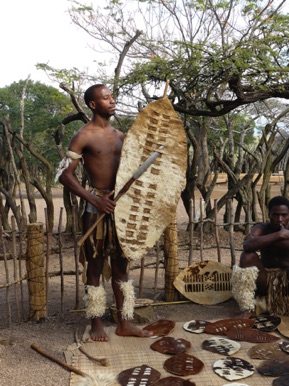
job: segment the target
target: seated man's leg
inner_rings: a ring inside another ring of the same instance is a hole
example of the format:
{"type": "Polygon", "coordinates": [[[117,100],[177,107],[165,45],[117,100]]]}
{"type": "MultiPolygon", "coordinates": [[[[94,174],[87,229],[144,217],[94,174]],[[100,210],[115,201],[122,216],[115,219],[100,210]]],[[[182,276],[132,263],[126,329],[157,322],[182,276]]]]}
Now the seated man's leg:
{"type": "Polygon", "coordinates": [[[240,266],[236,265],[233,267],[232,280],[231,278],[232,286],[232,292],[233,296],[237,302],[242,312],[244,317],[249,317],[255,310],[256,301],[255,296],[257,291],[259,295],[266,293],[267,275],[266,271],[263,266],[257,253],[248,253],[242,252],[240,260],[240,266]]]}
{"type": "Polygon", "coordinates": [[[262,263],[260,258],[258,254],[254,252],[250,252],[250,253],[243,252],[240,257],[240,268],[257,267],[258,271],[258,274],[256,282],[256,289],[257,295],[263,296],[266,295],[267,287],[267,272],[262,263]]]}
{"type": "MultiPolygon", "coordinates": [[[[84,299],[86,303],[86,316],[91,319],[91,326],[90,335],[92,340],[99,341],[108,341],[108,338],[103,328],[101,318],[106,309],[106,294],[102,285],[100,285],[100,277],[102,273],[104,264],[104,259],[102,245],[102,240],[98,240],[97,245],[95,239],[96,252],[89,237],[84,243],[87,266],[87,279],[85,287],[86,293],[84,299]]],[[[91,225],[90,220],[91,214],[86,212],[84,213],[83,220],[83,228],[85,233],[91,225]]]]}

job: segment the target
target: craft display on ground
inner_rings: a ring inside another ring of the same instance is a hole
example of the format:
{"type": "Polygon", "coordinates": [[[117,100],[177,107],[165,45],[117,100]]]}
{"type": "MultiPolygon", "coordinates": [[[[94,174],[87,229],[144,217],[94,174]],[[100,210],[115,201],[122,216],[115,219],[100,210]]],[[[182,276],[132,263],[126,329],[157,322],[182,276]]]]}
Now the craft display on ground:
{"type": "MultiPolygon", "coordinates": [[[[224,386],[224,381],[220,381],[216,378],[226,379],[236,386],[248,385],[237,381],[250,377],[250,386],[266,386],[272,385],[272,377],[276,378],[273,385],[282,386],[289,374],[289,354],[287,353],[289,342],[283,340],[275,332],[271,333],[260,331],[253,327],[255,322],[259,323],[264,320],[262,315],[261,318],[251,319],[250,326],[240,330],[236,327],[241,321],[236,318],[234,324],[230,318],[207,323],[194,320],[184,323],[176,323],[170,320],[161,319],[144,327],[152,330],[156,336],[161,335],[160,339],[152,343],[150,338],[142,339],[130,337],[118,337],[112,332],[108,334],[112,343],[95,342],[89,347],[97,347],[98,354],[104,355],[105,348],[110,347],[109,359],[113,370],[120,369],[116,375],[117,383],[103,384],[107,386],[111,385],[132,386],[158,386],[165,385],[175,385],[192,386],[202,384],[218,386],[224,386]],[[222,335],[209,334],[202,328],[202,332],[194,333],[194,326],[198,331],[200,325],[210,326],[211,324],[227,326],[226,336],[222,335]],[[248,333],[253,334],[253,340],[261,336],[261,343],[254,345],[247,340],[237,341],[228,337],[232,334],[242,333],[244,339],[248,333]],[[125,342],[126,349],[124,353],[115,342],[125,342]],[[135,363],[135,366],[126,366],[125,358],[130,358],[131,363],[135,363]],[[192,322],[192,331],[183,328],[192,322]],[[129,342],[135,344],[134,350],[127,346],[129,342]],[[274,342],[268,342],[264,337],[274,338],[274,342]],[[222,354],[224,358],[216,359],[216,355],[222,354]],[[238,351],[238,356],[233,355],[238,351]],[[169,373],[174,374],[170,378],[169,373]]],[[[99,365],[95,365],[100,372],[107,368],[99,365]]]]}

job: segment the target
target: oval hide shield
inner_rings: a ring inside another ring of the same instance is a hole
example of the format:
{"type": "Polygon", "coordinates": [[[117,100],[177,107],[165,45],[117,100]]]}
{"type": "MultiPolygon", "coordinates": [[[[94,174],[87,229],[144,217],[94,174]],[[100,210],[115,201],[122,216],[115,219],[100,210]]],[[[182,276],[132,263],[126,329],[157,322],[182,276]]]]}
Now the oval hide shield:
{"type": "Polygon", "coordinates": [[[188,299],[196,303],[207,305],[217,304],[225,301],[232,297],[231,286],[231,277],[232,271],[230,267],[215,261],[203,261],[205,262],[195,263],[190,266],[185,268],[175,279],[173,284],[180,293],[188,299]]]}
{"type": "Polygon", "coordinates": [[[146,253],[148,249],[153,247],[171,221],[176,212],[176,208],[179,201],[181,192],[185,185],[185,176],[187,161],[187,144],[186,135],[181,121],[174,110],[169,100],[165,97],[149,104],[140,112],[125,137],[122,149],[121,158],[116,180],[115,195],[123,188],[136,171],[153,152],[160,150],[160,154],[153,163],[132,185],[127,192],[118,200],[115,210],[115,224],[119,242],[126,257],[130,260],[142,258],[146,253]]]}

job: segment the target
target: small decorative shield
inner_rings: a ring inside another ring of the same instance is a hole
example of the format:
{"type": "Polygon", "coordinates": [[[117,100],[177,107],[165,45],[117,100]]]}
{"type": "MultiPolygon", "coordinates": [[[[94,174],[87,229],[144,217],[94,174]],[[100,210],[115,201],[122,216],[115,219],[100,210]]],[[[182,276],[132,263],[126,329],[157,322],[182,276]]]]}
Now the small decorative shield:
{"type": "Polygon", "coordinates": [[[175,322],[174,322],[170,320],[161,319],[157,321],[144,327],[143,326],[143,330],[153,331],[153,335],[151,338],[159,337],[162,336],[166,335],[172,331],[175,326],[175,322]]]}
{"type": "Polygon", "coordinates": [[[215,261],[203,261],[205,262],[195,263],[190,266],[185,268],[176,278],[174,281],[174,286],[183,296],[196,303],[210,305],[217,304],[225,301],[232,297],[231,288],[231,277],[232,271],[230,267],[215,261]]]}
{"type": "Polygon", "coordinates": [[[254,320],[252,319],[239,319],[233,318],[231,319],[225,319],[216,321],[205,326],[204,332],[206,333],[220,335],[227,335],[227,332],[232,329],[237,330],[239,330],[252,327],[254,324],[254,320]]]}
{"type": "Polygon", "coordinates": [[[281,322],[278,326],[277,328],[280,333],[281,334],[286,337],[289,338],[289,317],[287,316],[282,316],[281,318],[281,322]]]}
{"type": "Polygon", "coordinates": [[[153,384],[159,379],[161,375],[160,372],[146,365],[141,365],[143,366],[139,366],[125,370],[120,373],[119,374],[117,378],[119,383],[123,386],[148,386],[153,384]]]}
{"type": "Polygon", "coordinates": [[[287,341],[283,341],[279,343],[279,345],[282,351],[286,352],[284,353],[289,353],[289,342],[287,341]]]}
{"type": "Polygon", "coordinates": [[[228,357],[216,361],[213,365],[213,370],[220,376],[228,380],[236,380],[245,378],[250,376],[254,374],[254,366],[248,362],[243,359],[234,357],[228,357]]]}
{"type": "Polygon", "coordinates": [[[155,383],[154,384],[153,386],[196,386],[196,384],[195,383],[188,380],[185,380],[181,378],[172,376],[168,376],[170,377],[162,378],[155,383]]]}
{"type": "Polygon", "coordinates": [[[269,315],[259,315],[254,319],[255,321],[253,328],[263,332],[270,332],[276,330],[278,326],[281,322],[281,318],[279,316],[269,315]]]}
{"type": "Polygon", "coordinates": [[[258,359],[265,360],[281,358],[285,358],[287,355],[286,353],[282,351],[278,343],[276,342],[272,342],[274,343],[262,343],[255,345],[248,350],[248,354],[251,359],[258,359]]]}
{"type": "Polygon", "coordinates": [[[181,353],[185,351],[191,347],[191,343],[183,339],[177,339],[173,337],[163,337],[155,342],[149,347],[155,351],[157,351],[163,354],[177,354],[181,353]]]}
{"type": "Polygon", "coordinates": [[[198,334],[203,333],[206,325],[209,324],[210,324],[210,322],[202,320],[192,320],[185,323],[184,322],[183,329],[185,330],[192,333],[196,333],[198,334]]]}
{"type": "Polygon", "coordinates": [[[260,343],[271,342],[279,340],[280,338],[271,334],[251,329],[245,329],[241,330],[231,329],[226,334],[229,339],[254,343],[260,343]]]}
{"type": "Polygon", "coordinates": [[[203,362],[197,358],[191,355],[184,353],[182,353],[171,357],[164,362],[164,369],[169,372],[180,376],[185,376],[197,374],[201,371],[204,366],[203,362]]]}
{"type": "Polygon", "coordinates": [[[284,377],[280,377],[273,380],[272,386],[288,386],[289,384],[289,376],[282,376],[284,377]]]}
{"type": "Polygon", "coordinates": [[[250,386],[247,384],[237,382],[233,382],[233,383],[222,385],[225,386],[250,386]]]}
{"type": "Polygon", "coordinates": [[[219,337],[214,337],[207,340],[203,341],[202,346],[203,349],[211,352],[216,353],[223,355],[232,355],[238,351],[240,350],[241,346],[239,343],[225,338],[219,337]]]}
{"type": "Polygon", "coordinates": [[[285,359],[278,359],[268,360],[262,363],[257,369],[260,374],[267,376],[271,376],[276,377],[280,376],[289,375],[289,359],[287,358],[285,359]]]}

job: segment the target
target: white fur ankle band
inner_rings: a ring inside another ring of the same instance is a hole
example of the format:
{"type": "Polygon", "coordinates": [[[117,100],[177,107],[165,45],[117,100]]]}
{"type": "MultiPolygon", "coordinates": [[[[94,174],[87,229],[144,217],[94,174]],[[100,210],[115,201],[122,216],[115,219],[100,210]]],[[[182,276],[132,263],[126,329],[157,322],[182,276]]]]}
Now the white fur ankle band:
{"type": "Polygon", "coordinates": [[[241,311],[254,311],[255,309],[256,301],[255,297],[256,283],[259,271],[257,267],[253,266],[252,267],[242,268],[237,265],[234,265],[232,274],[231,279],[232,289],[232,293],[234,298],[237,302],[239,306],[241,311]]]}
{"type": "Polygon", "coordinates": [[[125,320],[129,320],[133,319],[134,315],[135,298],[134,289],[134,288],[132,284],[132,280],[130,280],[126,282],[119,282],[120,288],[123,294],[124,298],[123,306],[121,311],[122,317],[125,320]]]}
{"type": "Polygon", "coordinates": [[[94,318],[103,316],[105,312],[106,308],[106,293],[102,285],[97,287],[89,285],[85,286],[86,293],[83,299],[85,301],[86,309],[86,317],[89,318],[94,318]]]}

